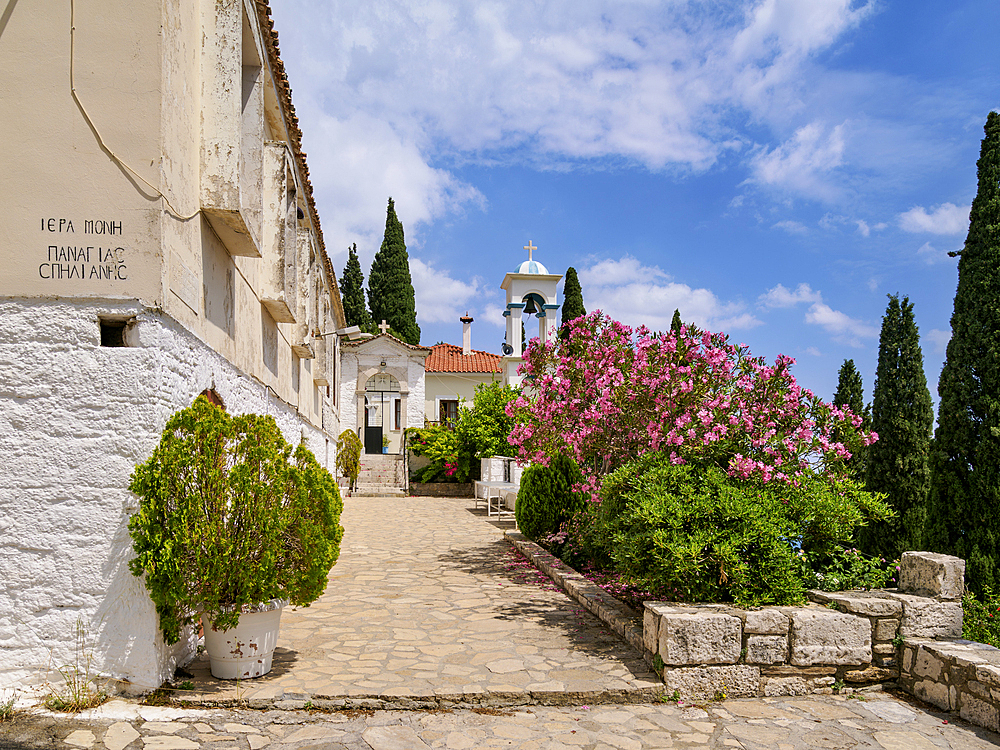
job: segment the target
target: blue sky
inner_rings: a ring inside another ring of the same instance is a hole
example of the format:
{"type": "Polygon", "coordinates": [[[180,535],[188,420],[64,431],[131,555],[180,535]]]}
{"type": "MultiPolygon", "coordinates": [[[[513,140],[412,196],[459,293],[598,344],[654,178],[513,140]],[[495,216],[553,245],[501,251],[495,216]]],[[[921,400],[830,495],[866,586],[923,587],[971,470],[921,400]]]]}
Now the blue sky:
{"type": "Polygon", "coordinates": [[[423,343],[461,342],[460,314],[473,314],[473,347],[498,352],[503,336],[503,275],[524,260],[529,239],[539,248],[534,255],[554,273],[578,269],[588,311],[599,308],[627,323],[665,329],[676,306],[685,320],[728,334],[762,356],[792,355],[799,383],[831,399],[843,360],[854,358],[870,400],[877,358],[879,328],[889,292],[911,297],[921,334],[927,377],[935,399],[957,279],[956,262],[946,252],[962,248],[976,186],[975,166],[987,112],[1000,106],[1000,15],[995,0],[760,0],[704,2],[633,0],[553,0],[549,2],[272,0],[274,18],[302,129],[328,250],[339,273],[356,241],[365,274],[383,236],[386,198],[392,195],[405,228],[423,343]]]}

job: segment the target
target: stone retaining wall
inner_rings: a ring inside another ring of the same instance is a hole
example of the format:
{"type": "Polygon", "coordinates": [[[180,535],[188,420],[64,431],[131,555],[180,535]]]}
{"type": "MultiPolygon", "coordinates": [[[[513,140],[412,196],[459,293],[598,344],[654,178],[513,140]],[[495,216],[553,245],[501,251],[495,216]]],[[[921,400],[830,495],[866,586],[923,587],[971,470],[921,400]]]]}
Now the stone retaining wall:
{"type": "Polygon", "coordinates": [[[965,563],[962,559],[925,552],[907,552],[902,555],[899,590],[834,592],[809,591],[810,603],[803,607],[769,607],[749,610],[718,604],[692,605],[646,601],[640,630],[635,612],[516,531],[506,533],[508,540],[563,589],[638,649],[662,676],[667,696],[675,691],[682,698],[757,697],[862,691],[893,684],[924,701],[953,712],[975,724],[1000,732],[1000,649],[961,639],[965,563]]]}
{"type": "Polygon", "coordinates": [[[831,592],[809,591],[810,603],[803,607],[774,607],[752,610],[713,604],[690,605],[654,602],[645,603],[643,638],[644,652],[658,668],[661,664],[668,692],[675,689],[686,697],[710,697],[720,693],[733,697],[796,695],[842,689],[853,690],[897,680],[900,676],[896,650],[903,639],[961,638],[962,630],[961,594],[964,584],[964,561],[943,555],[908,552],[901,557],[900,590],[831,592]]]}
{"type": "Polygon", "coordinates": [[[1000,730],[1000,650],[987,645],[959,639],[944,641],[908,637],[902,647],[901,666],[899,686],[916,697],[945,710],[959,713],[962,718],[995,731],[1000,730]]]}
{"type": "Polygon", "coordinates": [[[472,483],[419,483],[411,482],[409,486],[409,495],[414,496],[439,497],[457,497],[470,498],[474,496],[474,491],[472,483]]]}

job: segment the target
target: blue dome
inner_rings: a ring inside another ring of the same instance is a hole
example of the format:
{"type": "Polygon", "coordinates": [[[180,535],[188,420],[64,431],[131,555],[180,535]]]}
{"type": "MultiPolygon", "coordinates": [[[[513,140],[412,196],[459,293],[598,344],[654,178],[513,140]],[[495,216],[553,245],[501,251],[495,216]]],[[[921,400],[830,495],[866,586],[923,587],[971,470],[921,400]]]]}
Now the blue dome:
{"type": "Polygon", "coordinates": [[[548,271],[545,266],[538,262],[533,260],[528,260],[521,263],[514,273],[527,274],[535,274],[548,275],[548,271]]]}

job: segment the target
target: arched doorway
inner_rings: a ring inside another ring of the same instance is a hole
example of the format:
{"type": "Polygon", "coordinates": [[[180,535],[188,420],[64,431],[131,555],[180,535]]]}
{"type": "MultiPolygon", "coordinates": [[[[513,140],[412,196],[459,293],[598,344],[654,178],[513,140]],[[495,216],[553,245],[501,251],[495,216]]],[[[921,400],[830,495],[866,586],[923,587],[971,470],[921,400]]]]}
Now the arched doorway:
{"type": "Polygon", "coordinates": [[[365,421],[364,438],[365,454],[382,453],[384,429],[388,427],[390,423],[389,411],[393,402],[392,394],[400,394],[400,382],[389,373],[379,372],[369,378],[365,384],[365,421]]]}

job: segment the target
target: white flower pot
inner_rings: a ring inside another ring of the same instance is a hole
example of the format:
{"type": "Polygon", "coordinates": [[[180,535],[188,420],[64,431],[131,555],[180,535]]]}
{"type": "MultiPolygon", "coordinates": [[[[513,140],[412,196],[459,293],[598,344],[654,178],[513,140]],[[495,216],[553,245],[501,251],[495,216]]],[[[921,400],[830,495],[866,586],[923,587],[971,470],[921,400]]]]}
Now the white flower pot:
{"type": "Polygon", "coordinates": [[[237,627],[229,630],[214,630],[212,624],[206,615],[202,615],[206,647],[210,660],[211,672],[214,677],[222,679],[246,679],[262,676],[270,671],[280,623],[281,611],[287,602],[276,600],[256,608],[249,609],[241,614],[237,627]]]}

